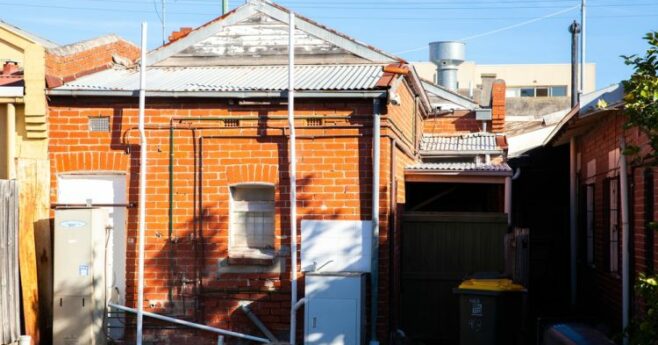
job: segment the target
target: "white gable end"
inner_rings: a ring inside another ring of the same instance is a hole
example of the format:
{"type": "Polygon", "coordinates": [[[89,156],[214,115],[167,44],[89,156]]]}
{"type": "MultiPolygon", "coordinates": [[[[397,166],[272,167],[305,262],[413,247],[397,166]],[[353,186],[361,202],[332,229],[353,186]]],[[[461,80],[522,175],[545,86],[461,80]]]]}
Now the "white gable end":
{"type": "MultiPolygon", "coordinates": [[[[193,31],[185,37],[150,53],[148,60],[158,66],[200,66],[286,64],[288,49],[288,12],[281,8],[265,2],[251,1],[226,16],[193,31]]],[[[394,57],[302,18],[296,21],[296,56],[298,64],[373,63],[385,63],[397,61],[394,57]]]]}

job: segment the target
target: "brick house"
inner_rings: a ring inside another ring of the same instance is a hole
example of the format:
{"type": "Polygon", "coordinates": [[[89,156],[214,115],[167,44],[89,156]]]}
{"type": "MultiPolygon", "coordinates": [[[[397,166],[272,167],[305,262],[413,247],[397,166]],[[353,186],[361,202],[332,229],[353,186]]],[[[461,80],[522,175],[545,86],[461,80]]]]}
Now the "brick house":
{"type": "MultiPolygon", "coordinates": [[[[557,146],[575,138],[577,161],[576,165],[578,185],[578,257],[577,301],[583,313],[596,317],[607,324],[613,334],[622,329],[622,210],[621,198],[622,188],[619,169],[621,137],[629,145],[641,147],[641,156],[650,151],[647,139],[637,128],[623,129],[626,119],[623,108],[623,88],[619,85],[613,85],[582,97],[580,110],[564,120],[553,142],[557,146]]],[[[654,166],[628,158],[629,241],[630,279],[630,312],[631,316],[641,307],[633,296],[632,285],[640,273],[653,274],[658,263],[655,233],[651,226],[657,216],[656,204],[657,172],[654,166]]]]}
{"type": "MultiPolygon", "coordinates": [[[[149,162],[147,209],[145,309],[216,327],[250,333],[258,332],[240,308],[244,301],[278,339],[287,339],[290,308],[290,242],[287,104],[287,9],[266,1],[250,0],[244,5],[196,29],[174,33],[167,44],[148,53],[146,114],[149,162]]],[[[492,224],[496,230],[507,229],[510,203],[508,196],[511,170],[505,162],[506,140],[500,133],[504,120],[504,82],[494,82],[491,103],[492,120],[486,121],[493,132],[483,132],[474,112],[478,105],[450,91],[423,83],[407,62],[300,16],[296,26],[297,85],[296,96],[298,222],[304,263],[304,221],[372,222],[372,202],[374,117],[381,119],[379,181],[378,294],[377,339],[387,344],[394,330],[414,324],[409,312],[421,301],[408,299],[417,282],[404,283],[415,265],[404,262],[405,224],[467,223],[477,232],[492,224]],[[410,208],[416,217],[408,221],[402,215],[410,208]],[[466,195],[482,195],[482,202],[472,202],[466,195]],[[437,104],[452,103],[452,109],[437,110],[437,104]]],[[[54,206],[77,205],[90,201],[111,206],[115,239],[113,303],[136,305],[136,247],[139,153],[137,119],[138,68],[125,62],[82,77],[54,80],[49,91],[51,202],[54,206]]],[[[170,343],[217,342],[210,335],[149,322],[145,333],[149,341],[170,343]]],[[[410,333],[420,339],[455,339],[453,320],[437,337],[432,324],[410,333]]],[[[453,312],[456,303],[446,289],[464,276],[460,270],[442,285],[443,294],[430,302],[435,309],[448,297],[453,312]]],[[[467,272],[497,268],[503,254],[494,249],[495,261],[483,254],[480,263],[463,269],[467,272]]],[[[502,235],[494,238],[474,236],[469,250],[502,242],[502,235]]],[[[408,260],[418,260],[420,253],[408,248],[408,260]]],[[[424,270],[421,281],[426,283],[433,272],[424,270]]]]}

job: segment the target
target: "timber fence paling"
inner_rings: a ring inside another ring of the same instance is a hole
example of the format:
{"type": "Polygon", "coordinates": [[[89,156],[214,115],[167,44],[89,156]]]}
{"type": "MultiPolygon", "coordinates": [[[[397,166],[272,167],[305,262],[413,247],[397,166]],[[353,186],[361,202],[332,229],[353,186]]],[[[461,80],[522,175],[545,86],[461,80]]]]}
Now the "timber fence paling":
{"type": "Polygon", "coordinates": [[[16,182],[12,180],[0,180],[0,321],[0,344],[3,345],[17,342],[20,335],[20,318],[18,256],[18,191],[16,182]]]}

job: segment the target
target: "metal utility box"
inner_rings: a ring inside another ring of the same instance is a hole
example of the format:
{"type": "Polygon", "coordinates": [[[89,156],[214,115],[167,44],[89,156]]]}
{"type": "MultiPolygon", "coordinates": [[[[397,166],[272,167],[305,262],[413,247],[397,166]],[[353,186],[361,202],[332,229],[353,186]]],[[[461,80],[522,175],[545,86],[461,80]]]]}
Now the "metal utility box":
{"type": "Polygon", "coordinates": [[[301,264],[303,272],[371,272],[372,221],[306,220],[301,221],[301,264]]]}
{"type": "Polygon", "coordinates": [[[107,294],[105,281],[106,247],[108,235],[108,216],[106,210],[97,208],[55,210],[54,249],[53,303],[53,345],[98,345],[106,343],[102,327],[107,294]]]}
{"type": "Polygon", "coordinates": [[[492,120],[492,110],[490,109],[477,109],[475,110],[476,116],[476,120],[481,121],[488,121],[492,120]]]}
{"type": "Polygon", "coordinates": [[[306,302],[305,307],[305,323],[304,344],[309,345],[363,345],[365,333],[361,330],[364,325],[365,273],[307,273],[305,279],[306,302]]]}

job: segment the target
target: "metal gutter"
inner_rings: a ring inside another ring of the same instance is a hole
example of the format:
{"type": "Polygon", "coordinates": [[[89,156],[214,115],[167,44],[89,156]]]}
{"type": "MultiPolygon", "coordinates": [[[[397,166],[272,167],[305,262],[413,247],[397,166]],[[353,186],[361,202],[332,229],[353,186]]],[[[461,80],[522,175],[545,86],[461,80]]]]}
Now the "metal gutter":
{"type": "Polygon", "coordinates": [[[504,154],[504,150],[487,150],[475,151],[477,150],[469,151],[462,151],[457,150],[453,151],[421,151],[420,155],[425,158],[439,158],[446,157],[465,156],[469,156],[489,154],[504,154]]]}
{"type": "Polygon", "coordinates": [[[512,177],[512,171],[467,171],[459,170],[461,171],[447,170],[436,170],[414,169],[405,169],[405,174],[410,173],[421,175],[432,175],[455,176],[493,176],[512,177]]]}
{"type": "MultiPolygon", "coordinates": [[[[217,91],[211,92],[207,91],[197,92],[161,91],[149,91],[149,97],[188,98],[235,98],[239,99],[260,98],[283,98],[287,97],[287,91],[237,91],[223,92],[217,91]]],[[[387,96],[387,90],[372,90],[370,91],[296,91],[296,98],[360,98],[364,99],[373,98],[383,98],[387,96]]],[[[123,90],[78,90],[52,89],[47,91],[47,96],[69,96],[76,97],[80,96],[99,97],[134,97],[138,95],[138,90],[131,91],[123,90]]]]}

